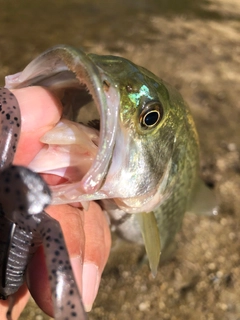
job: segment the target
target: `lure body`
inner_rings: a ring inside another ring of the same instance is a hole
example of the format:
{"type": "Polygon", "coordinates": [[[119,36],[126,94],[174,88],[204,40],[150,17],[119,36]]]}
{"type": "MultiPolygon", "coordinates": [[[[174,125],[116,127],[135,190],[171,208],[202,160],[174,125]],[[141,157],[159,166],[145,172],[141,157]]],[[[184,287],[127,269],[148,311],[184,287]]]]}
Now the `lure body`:
{"type": "Polygon", "coordinates": [[[45,254],[54,308],[54,317],[59,320],[66,319],[87,319],[80,295],[75,281],[60,224],[43,210],[51,201],[51,194],[49,188],[40,176],[29,169],[21,166],[15,166],[11,164],[13,160],[14,154],[16,149],[21,126],[20,122],[21,118],[18,102],[14,96],[8,89],[0,88],[0,177],[0,299],[8,299],[10,296],[9,310],[6,318],[11,319],[11,310],[14,304],[13,299],[11,302],[11,295],[15,293],[23,283],[25,271],[30,259],[40,245],[43,245],[45,254]]]}

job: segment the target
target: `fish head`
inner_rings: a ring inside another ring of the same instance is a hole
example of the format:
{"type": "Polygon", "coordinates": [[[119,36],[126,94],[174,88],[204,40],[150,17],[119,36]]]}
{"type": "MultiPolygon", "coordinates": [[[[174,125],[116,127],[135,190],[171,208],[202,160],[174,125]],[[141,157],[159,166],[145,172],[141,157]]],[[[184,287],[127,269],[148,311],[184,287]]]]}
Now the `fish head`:
{"type": "Polygon", "coordinates": [[[187,147],[187,140],[196,140],[197,136],[193,121],[181,96],[176,90],[147,70],[138,66],[126,59],[120,57],[108,56],[89,55],[100,70],[109,77],[120,95],[120,102],[115,142],[110,165],[101,190],[107,193],[109,198],[113,198],[119,207],[126,212],[149,212],[157,208],[171,194],[172,188],[183,159],[186,155],[184,151],[187,147]]]}
{"type": "Polygon", "coordinates": [[[168,90],[162,81],[143,68],[139,67],[128,60],[119,57],[90,55],[90,57],[102,72],[108,75],[114,85],[118,90],[120,97],[120,103],[118,117],[117,130],[113,152],[107,176],[102,187],[102,191],[108,193],[109,198],[113,197],[120,208],[127,212],[150,211],[159,204],[163,196],[168,178],[170,171],[176,133],[175,118],[176,109],[172,111],[168,90]]]}
{"type": "Polygon", "coordinates": [[[129,213],[142,212],[149,212],[158,207],[170,193],[175,178],[174,173],[178,171],[184,151],[184,145],[187,133],[192,137],[195,133],[194,126],[184,103],[180,95],[166,83],[145,69],[136,65],[124,58],[91,54],[86,55],[83,51],[76,50],[66,46],[59,46],[49,50],[31,62],[21,74],[7,78],[7,88],[16,88],[31,85],[43,85],[60,97],[63,104],[63,121],[42,139],[45,144],[54,148],[48,148],[47,156],[37,155],[29,167],[37,172],[59,174],[68,178],[68,182],[52,187],[53,204],[65,203],[82,202],[91,200],[114,199],[118,207],[129,213]],[[93,119],[85,121],[91,108],[86,107],[90,102],[94,102],[95,110],[93,119]],[[54,153],[54,160],[51,168],[46,164],[46,158],[52,157],[50,153],[54,153]],[[96,113],[100,122],[100,130],[93,129],[93,124],[97,119],[96,113]],[[86,167],[79,175],[79,169],[86,161],[86,167]],[[72,146],[80,146],[80,156],[72,146]],[[67,160],[63,160],[63,154],[67,154],[67,160]],[[74,174],[68,174],[69,166],[74,174]],[[56,132],[59,128],[61,132],[60,137],[56,132]]]}

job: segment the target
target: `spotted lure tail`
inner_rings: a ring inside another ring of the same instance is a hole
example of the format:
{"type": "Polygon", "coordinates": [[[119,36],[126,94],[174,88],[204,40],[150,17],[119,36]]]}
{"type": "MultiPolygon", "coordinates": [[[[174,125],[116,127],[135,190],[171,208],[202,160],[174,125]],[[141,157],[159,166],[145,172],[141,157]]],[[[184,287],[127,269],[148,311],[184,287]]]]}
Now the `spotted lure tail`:
{"type": "Polygon", "coordinates": [[[72,270],[68,253],[60,225],[57,221],[44,212],[44,208],[50,204],[51,200],[51,194],[49,188],[41,177],[36,173],[25,167],[12,165],[13,158],[15,153],[20,132],[20,122],[21,118],[18,103],[14,96],[8,89],[0,88],[0,204],[0,299],[9,299],[9,309],[6,316],[8,320],[12,320],[11,313],[15,302],[13,294],[18,291],[24,280],[24,274],[29,261],[40,245],[42,244],[44,248],[54,308],[54,318],[57,320],[70,319],[77,319],[86,320],[87,318],[72,270]]]}

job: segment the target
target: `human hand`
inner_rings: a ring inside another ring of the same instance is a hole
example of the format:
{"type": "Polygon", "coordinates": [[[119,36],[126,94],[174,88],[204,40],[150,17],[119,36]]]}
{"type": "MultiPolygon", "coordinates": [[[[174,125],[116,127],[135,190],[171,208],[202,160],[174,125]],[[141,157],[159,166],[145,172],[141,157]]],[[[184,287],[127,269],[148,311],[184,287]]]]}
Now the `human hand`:
{"type": "MultiPolygon", "coordinates": [[[[87,212],[79,208],[68,205],[51,206],[45,211],[60,222],[68,249],[75,277],[81,293],[86,310],[90,311],[98,290],[101,275],[109,255],[111,243],[111,237],[107,219],[97,203],[91,202],[87,212]]],[[[18,101],[21,109],[22,120],[21,135],[14,161],[15,164],[27,166],[33,158],[42,147],[39,138],[59,121],[61,114],[61,106],[59,101],[50,93],[46,89],[39,87],[30,87],[13,91],[18,101]]],[[[27,279],[28,287],[33,297],[42,310],[52,316],[52,308],[51,297],[44,257],[42,247],[36,253],[30,263],[27,270],[27,279]]],[[[29,297],[29,293],[26,285],[23,285],[17,293],[15,293],[16,302],[13,309],[12,316],[13,320],[18,318],[21,312],[25,306],[29,297]]],[[[5,319],[8,306],[8,301],[4,301],[0,300],[0,319],[5,319]]],[[[56,183],[56,179],[50,176],[45,178],[49,184],[56,183]]]]}

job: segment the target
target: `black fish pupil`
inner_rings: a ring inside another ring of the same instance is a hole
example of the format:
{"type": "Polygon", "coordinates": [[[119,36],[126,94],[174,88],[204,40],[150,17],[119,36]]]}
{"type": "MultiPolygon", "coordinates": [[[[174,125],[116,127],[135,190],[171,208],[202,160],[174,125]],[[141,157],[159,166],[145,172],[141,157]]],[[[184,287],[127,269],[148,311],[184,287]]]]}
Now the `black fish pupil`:
{"type": "Polygon", "coordinates": [[[145,115],[144,120],[144,124],[147,126],[153,126],[159,119],[159,112],[155,111],[153,111],[149,112],[149,113],[145,115]]]}

